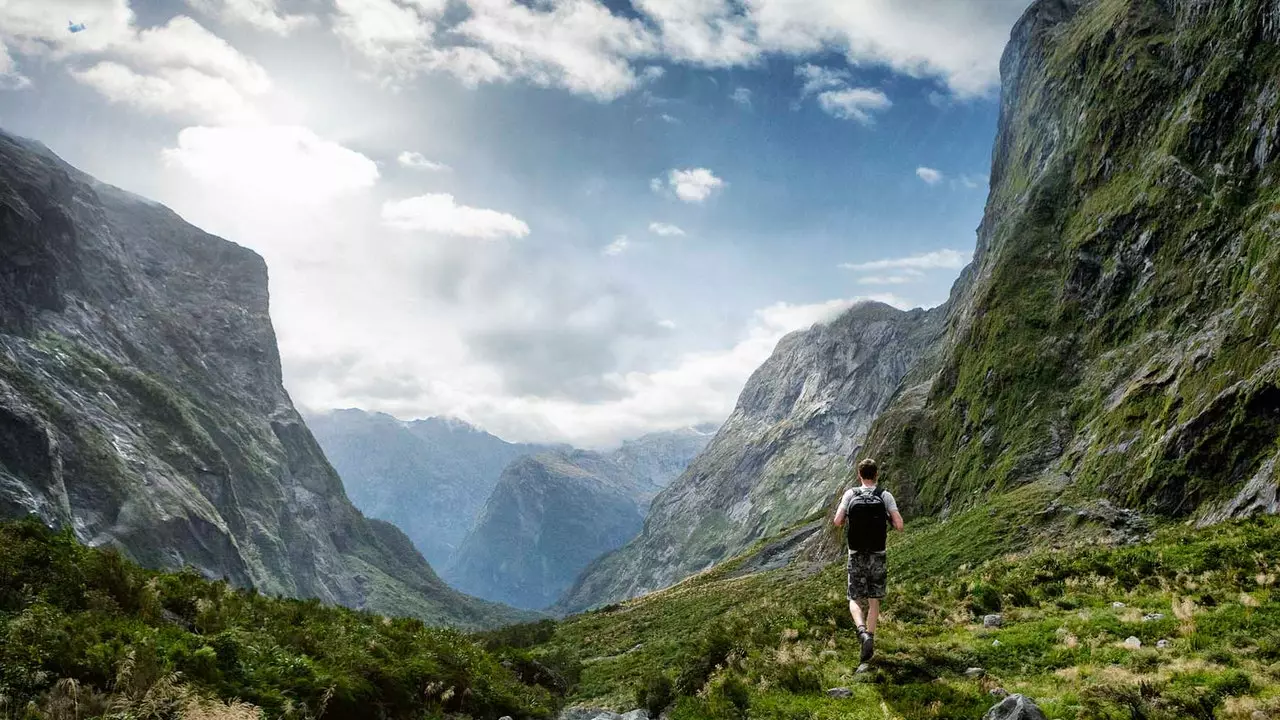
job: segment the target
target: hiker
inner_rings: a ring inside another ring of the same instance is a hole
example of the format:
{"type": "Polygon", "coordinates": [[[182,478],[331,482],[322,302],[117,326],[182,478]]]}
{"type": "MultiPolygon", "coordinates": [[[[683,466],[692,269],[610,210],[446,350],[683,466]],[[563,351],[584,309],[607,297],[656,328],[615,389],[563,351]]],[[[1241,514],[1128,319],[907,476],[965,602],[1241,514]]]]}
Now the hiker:
{"type": "Polygon", "coordinates": [[[878,486],[878,468],[874,460],[868,458],[861,461],[856,468],[859,484],[844,493],[834,516],[835,526],[845,526],[848,550],[847,573],[847,592],[850,612],[857,627],[861,650],[861,662],[865,666],[874,653],[874,636],[880,608],[880,601],[886,592],[886,561],[885,544],[889,523],[896,530],[903,530],[903,521],[892,493],[878,486]],[[864,599],[868,605],[865,624],[860,603],[864,599]]]}

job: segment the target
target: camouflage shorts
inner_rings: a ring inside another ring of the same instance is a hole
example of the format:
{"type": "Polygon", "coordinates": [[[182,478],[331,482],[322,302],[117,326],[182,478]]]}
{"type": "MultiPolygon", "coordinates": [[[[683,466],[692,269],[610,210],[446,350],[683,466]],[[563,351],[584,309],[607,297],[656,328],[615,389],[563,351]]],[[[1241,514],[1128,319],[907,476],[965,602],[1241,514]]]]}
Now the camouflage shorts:
{"type": "Polygon", "coordinates": [[[849,552],[847,566],[848,580],[847,593],[850,600],[869,598],[883,598],[886,593],[886,552],[849,552]]]}

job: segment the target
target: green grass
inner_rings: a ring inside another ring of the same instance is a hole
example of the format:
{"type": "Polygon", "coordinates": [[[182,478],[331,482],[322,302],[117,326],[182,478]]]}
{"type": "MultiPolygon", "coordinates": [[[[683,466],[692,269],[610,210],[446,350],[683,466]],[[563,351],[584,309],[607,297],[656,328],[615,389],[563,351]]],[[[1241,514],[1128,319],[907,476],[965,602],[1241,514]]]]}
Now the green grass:
{"type": "Polygon", "coordinates": [[[1160,528],[1149,543],[1117,548],[1095,543],[1087,527],[1079,530],[1084,541],[1073,547],[1050,547],[1046,533],[1020,540],[997,520],[986,534],[979,519],[1010,515],[1038,497],[1036,488],[1025,489],[994,502],[995,514],[976,509],[942,522],[920,523],[891,546],[891,588],[872,672],[856,676],[857,646],[843,595],[844,569],[838,563],[807,577],[799,567],[732,579],[715,570],[653,595],[544,627],[530,654],[575,652],[584,662],[571,702],[627,710],[646,699],[636,691],[665,677],[674,687],[674,719],[750,717],[977,718],[994,702],[988,691],[995,687],[1034,696],[1050,718],[1248,718],[1253,710],[1280,711],[1280,591],[1274,590],[1280,555],[1280,518],[1250,519],[1197,532],[1181,524],[1160,528]],[[999,611],[1006,621],[1000,629],[983,629],[980,615],[999,611]],[[831,699],[823,691],[836,685],[853,689],[851,699],[831,699]],[[974,680],[963,675],[967,667],[984,667],[987,676],[974,680]],[[1129,636],[1140,638],[1140,650],[1123,646],[1129,636]],[[1143,621],[1152,612],[1165,617],[1143,621]]]}

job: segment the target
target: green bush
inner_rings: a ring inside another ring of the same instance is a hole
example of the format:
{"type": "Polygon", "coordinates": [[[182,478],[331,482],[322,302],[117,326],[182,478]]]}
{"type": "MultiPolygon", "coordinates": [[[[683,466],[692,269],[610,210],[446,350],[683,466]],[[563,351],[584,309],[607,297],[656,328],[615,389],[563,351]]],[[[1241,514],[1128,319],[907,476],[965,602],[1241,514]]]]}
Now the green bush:
{"type": "Polygon", "coordinates": [[[637,706],[645,708],[651,718],[657,718],[675,699],[674,685],[670,678],[663,672],[651,669],[642,679],[635,689],[635,701],[637,706]]]}

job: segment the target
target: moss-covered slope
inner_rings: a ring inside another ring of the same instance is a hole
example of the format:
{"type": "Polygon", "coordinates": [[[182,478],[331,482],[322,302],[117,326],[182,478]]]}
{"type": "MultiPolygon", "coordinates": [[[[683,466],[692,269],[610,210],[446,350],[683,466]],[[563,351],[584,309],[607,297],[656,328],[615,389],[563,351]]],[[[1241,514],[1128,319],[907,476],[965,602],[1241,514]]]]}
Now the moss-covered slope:
{"type": "Polygon", "coordinates": [[[1275,162],[1280,146],[1280,8],[1263,0],[1040,0],[1019,21],[1004,57],[1001,119],[993,156],[992,185],[973,266],[966,272],[943,345],[908,377],[905,388],[872,429],[868,444],[912,512],[947,512],[1044,475],[1056,478],[1072,493],[1106,496],[1124,505],[1172,516],[1227,514],[1250,506],[1275,508],[1276,455],[1280,447],[1280,165],[1275,162]]]}

